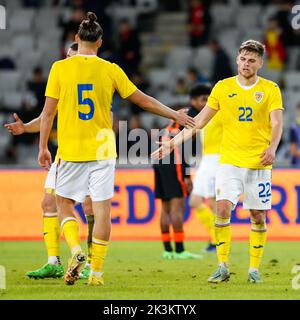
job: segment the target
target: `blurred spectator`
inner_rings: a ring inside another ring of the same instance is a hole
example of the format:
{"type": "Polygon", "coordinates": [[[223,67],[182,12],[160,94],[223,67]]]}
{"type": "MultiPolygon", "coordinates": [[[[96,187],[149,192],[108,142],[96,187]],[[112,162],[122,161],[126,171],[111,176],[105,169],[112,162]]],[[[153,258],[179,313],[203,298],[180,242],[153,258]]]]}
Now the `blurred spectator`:
{"type": "Polygon", "coordinates": [[[273,70],[282,70],[285,64],[287,58],[287,54],[284,46],[282,38],[282,34],[277,18],[271,16],[268,20],[267,28],[265,34],[265,41],[267,57],[267,65],[268,69],[273,70]]]}
{"type": "Polygon", "coordinates": [[[40,7],[42,1],[38,0],[23,0],[22,3],[23,1],[23,6],[27,8],[33,7],[31,8],[36,8],[40,7]]]}
{"type": "Polygon", "coordinates": [[[102,38],[103,40],[102,46],[101,48],[102,52],[108,51],[112,52],[112,38],[115,36],[114,31],[112,27],[112,23],[111,18],[106,12],[107,8],[111,3],[113,1],[105,0],[100,0],[102,1],[96,0],[80,0],[83,2],[82,7],[85,12],[90,12],[88,11],[94,12],[97,16],[98,17],[98,21],[100,24],[104,31],[102,38]]]}
{"type": "Polygon", "coordinates": [[[223,48],[221,46],[218,40],[212,39],[209,43],[209,47],[212,52],[214,56],[213,64],[212,69],[212,74],[211,79],[213,83],[215,83],[226,78],[233,76],[232,68],[231,65],[230,60],[227,54],[223,48]]]}
{"type": "Polygon", "coordinates": [[[139,69],[139,65],[141,60],[141,55],[140,50],[141,46],[140,42],[139,37],[136,31],[130,24],[128,19],[124,19],[120,22],[119,31],[119,47],[120,65],[129,76],[131,75],[139,69]]]}
{"type": "Polygon", "coordinates": [[[5,56],[0,58],[0,69],[3,70],[12,70],[16,68],[15,64],[11,57],[5,56]]]}
{"type": "MultiPolygon", "coordinates": [[[[33,94],[36,99],[37,103],[36,108],[36,116],[38,116],[42,110],[44,105],[44,100],[45,100],[44,96],[47,82],[45,78],[44,77],[42,68],[38,66],[34,68],[33,73],[32,79],[27,82],[27,89],[33,94]]],[[[31,117],[34,118],[35,116],[31,117]]]]}
{"type": "Polygon", "coordinates": [[[296,118],[296,122],[291,126],[290,131],[290,147],[291,165],[298,166],[300,166],[300,101],[297,106],[297,110],[296,111],[297,113],[296,118]]]}
{"type": "Polygon", "coordinates": [[[187,85],[186,80],[183,78],[181,77],[177,79],[175,88],[174,93],[176,95],[187,95],[189,93],[189,89],[187,85]]]}
{"type": "MultiPolygon", "coordinates": [[[[149,88],[149,83],[145,80],[144,76],[141,72],[137,71],[133,74],[132,74],[130,78],[131,80],[142,92],[147,93],[147,92],[149,88]]],[[[130,103],[131,113],[134,115],[138,115],[142,112],[144,112],[145,111],[141,108],[132,103],[130,103]]]]}
{"type": "Polygon", "coordinates": [[[79,8],[73,10],[72,15],[70,20],[66,22],[60,20],[59,24],[63,29],[62,36],[62,40],[61,38],[62,43],[63,53],[65,53],[65,47],[68,47],[69,42],[74,42],[75,36],[78,31],[79,26],[81,22],[85,17],[85,13],[83,9],[79,8]]]}
{"type": "Polygon", "coordinates": [[[159,0],[160,4],[164,11],[169,12],[173,12],[182,10],[182,5],[181,7],[182,1],[178,0],[171,0],[173,1],[167,0],[159,0]]]}
{"type": "Polygon", "coordinates": [[[189,67],[191,68],[188,68],[186,77],[187,79],[187,83],[189,87],[191,87],[197,83],[207,83],[208,81],[208,79],[203,75],[194,67],[189,67]]]}
{"type": "Polygon", "coordinates": [[[188,16],[188,26],[190,38],[190,47],[197,47],[205,44],[208,37],[210,28],[211,20],[208,8],[210,6],[206,2],[198,0],[191,0],[188,16]]]}
{"type": "MultiPolygon", "coordinates": [[[[6,157],[8,162],[13,163],[17,162],[17,147],[19,144],[30,145],[37,141],[38,134],[31,134],[28,133],[16,136],[11,136],[11,143],[7,147],[5,151],[6,157]]],[[[33,93],[29,92],[24,94],[21,110],[18,113],[23,122],[28,122],[39,115],[41,111],[37,109],[37,101],[33,93]]]]}
{"type": "Polygon", "coordinates": [[[291,14],[293,5],[293,1],[287,0],[283,1],[281,1],[279,8],[279,10],[275,16],[275,17],[278,21],[280,27],[282,31],[282,39],[284,43],[284,46],[291,46],[295,45],[295,36],[293,28],[292,29],[290,18],[291,20],[291,14]]]}

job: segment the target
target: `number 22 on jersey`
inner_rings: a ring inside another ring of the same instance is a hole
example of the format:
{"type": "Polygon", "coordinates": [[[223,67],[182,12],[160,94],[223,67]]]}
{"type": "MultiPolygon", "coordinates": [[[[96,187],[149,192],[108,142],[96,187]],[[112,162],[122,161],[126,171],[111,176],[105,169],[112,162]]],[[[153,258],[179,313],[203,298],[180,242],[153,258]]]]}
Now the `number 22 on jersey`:
{"type": "Polygon", "coordinates": [[[252,117],[253,111],[251,107],[239,107],[239,112],[240,110],[239,117],[239,121],[242,122],[251,122],[253,121],[252,117]]]}

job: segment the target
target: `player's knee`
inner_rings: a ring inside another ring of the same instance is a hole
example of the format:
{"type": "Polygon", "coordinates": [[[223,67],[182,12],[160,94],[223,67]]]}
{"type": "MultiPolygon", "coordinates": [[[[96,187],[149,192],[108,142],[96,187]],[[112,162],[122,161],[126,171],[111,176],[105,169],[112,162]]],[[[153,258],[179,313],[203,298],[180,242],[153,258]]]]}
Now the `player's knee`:
{"type": "Polygon", "coordinates": [[[170,215],[171,217],[171,219],[173,226],[182,226],[183,222],[183,212],[179,211],[175,210],[177,211],[171,211],[170,215]]]}
{"type": "Polygon", "coordinates": [[[217,216],[221,218],[230,218],[231,214],[231,209],[232,209],[230,205],[228,203],[224,202],[220,202],[219,204],[218,202],[217,209],[217,216]]]}
{"type": "Polygon", "coordinates": [[[83,206],[83,210],[85,214],[86,215],[93,215],[93,212],[92,201],[90,197],[86,197],[83,203],[82,208],[83,206]]]}
{"type": "Polygon", "coordinates": [[[251,210],[251,219],[254,223],[259,224],[261,224],[265,222],[266,218],[266,212],[261,210],[251,210]]]}
{"type": "Polygon", "coordinates": [[[92,205],[85,203],[83,203],[83,210],[86,216],[87,215],[93,215],[93,212],[92,205]]]}
{"type": "Polygon", "coordinates": [[[55,197],[47,194],[48,195],[45,195],[41,203],[41,205],[43,212],[56,212],[57,208],[56,209],[56,204],[55,197]]]}

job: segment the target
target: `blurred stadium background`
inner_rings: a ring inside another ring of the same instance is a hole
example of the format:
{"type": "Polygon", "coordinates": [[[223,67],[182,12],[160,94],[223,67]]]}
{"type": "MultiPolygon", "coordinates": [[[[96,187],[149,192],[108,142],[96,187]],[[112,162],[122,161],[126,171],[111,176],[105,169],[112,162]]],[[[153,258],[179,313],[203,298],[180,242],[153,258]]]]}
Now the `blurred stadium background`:
{"type": "MultiPolygon", "coordinates": [[[[152,0],[0,0],[0,4],[6,8],[7,30],[0,30],[0,164],[2,169],[37,168],[38,135],[25,135],[13,138],[2,125],[12,120],[12,113],[16,111],[25,122],[39,115],[43,107],[47,76],[53,61],[64,58],[69,44],[73,41],[80,22],[87,11],[95,11],[104,30],[104,43],[98,55],[121,65],[135,84],[141,89],[173,108],[188,106],[188,90],[194,82],[209,82],[214,83],[223,78],[234,75],[236,71],[235,60],[240,42],[251,38],[263,41],[267,47],[266,63],[260,75],[277,82],[281,87],[286,110],[284,114],[284,132],[277,156],[277,167],[292,168],[290,149],[291,127],[296,123],[297,111],[300,101],[300,30],[294,30],[291,25],[293,5],[298,1],[282,1],[226,0],[222,1],[152,0]]],[[[2,178],[2,218],[18,211],[21,207],[14,207],[15,195],[19,193],[19,203],[39,220],[39,202],[41,198],[45,174],[38,171],[28,176],[28,172],[3,170],[0,174],[2,178]],[[21,192],[25,182],[28,189],[25,195],[21,192]]],[[[297,180],[300,173],[296,170],[275,172],[275,181],[279,187],[275,188],[276,214],[274,219],[278,233],[282,225],[293,224],[292,238],[299,237],[298,196],[297,180]]],[[[162,128],[169,120],[148,114],[116,96],[113,105],[115,131],[118,136],[124,133],[119,131],[118,120],[129,120],[128,130],[135,128],[162,128]]],[[[134,180],[135,185],[152,184],[150,171],[143,177],[137,173],[127,177],[131,172],[121,171],[119,182],[126,189],[128,210],[137,210],[143,217],[143,210],[159,213],[141,195],[139,209],[134,209],[134,190],[124,185],[134,180]]],[[[21,218],[18,228],[11,231],[1,229],[0,236],[17,235],[22,222],[38,229],[33,233],[23,234],[29,238],[40,233],[41,220],[33,224],[21,218]]],[[[53,152],[56,145],[54,129],[51,140],[53,152]]],[[[149,213],[146,220],[139,219],[140,223],[149,222],[153,217],[149,213]]],[[[127,223],[134,223],[134,218],[129,211],[127,223]]],[[[242,224],[248,221],[243,215],[236,222],[242,224]]],[[[116,189],[116,199],[123,192],[121,187],[116,189]]],[[[245,230],[240,226],[241,232],[237,235],[243,235],[245,230]]],[[[291,229],[286,229],[286,237],[291,229]]],[[[127,210],[124,203],[123,210],[127,210]]]]}

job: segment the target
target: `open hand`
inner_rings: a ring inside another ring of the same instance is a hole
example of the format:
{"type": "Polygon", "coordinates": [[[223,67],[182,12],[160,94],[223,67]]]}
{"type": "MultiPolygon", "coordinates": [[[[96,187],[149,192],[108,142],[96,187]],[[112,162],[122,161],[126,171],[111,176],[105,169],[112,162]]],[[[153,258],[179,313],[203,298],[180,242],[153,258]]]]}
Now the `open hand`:
{"type": "Polygon", "coordinates": [[[160,145],[160,147],[151,154],[151,158],[154,159],[159,159],[159,160],[170,154],[173,151],[174,147],[171,139],[170,141],[166,141],[158,142],[160,145]]]}
{"type": "Polygon", "coordinates": [[[18,116],[15,112],[13,115],[16,121],[12,123],[8,124],[5,124],[4,127],[13,135],[20,135],[24,133],[25,131],[25,127],[23,122],[18,116]]]}
{"type": "Polygon", "coordinates": [[[178,111],[177,112],[177,117],[176,122],[188,129],[190,129],[194,128],[196,124],[194,119],[191,117],[187,115],[187,111],[186,109],[182,109],[178,111]]]}

